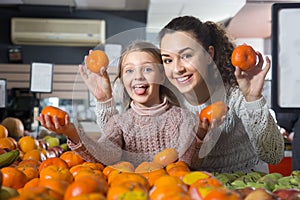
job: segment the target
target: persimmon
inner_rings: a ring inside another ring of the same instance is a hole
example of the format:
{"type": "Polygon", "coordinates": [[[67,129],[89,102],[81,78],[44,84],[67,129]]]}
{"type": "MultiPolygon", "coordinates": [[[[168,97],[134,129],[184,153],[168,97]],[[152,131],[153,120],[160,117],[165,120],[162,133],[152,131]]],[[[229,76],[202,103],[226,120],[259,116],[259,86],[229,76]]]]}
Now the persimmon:
{"type": "Polygon", "coordinates": [[[186,171],[190,171],[189,166],[183,161],[179,161],[175,162],[168,164],[165,168],[168,173],[169,171],[170,170],[174,168],[179,168],[183,167],[181,168],[188,170],[186,171]]]}
{"type": "Polygon", "coordinates": [[[218,101],[209,105],[203,109],[201,111],[199,117],[201,122],[205,120],[203,119],[206,118],[207,120],[210,125],[213,119],[220,120],[221,120],[222,117],[226,115],[228,109],[227,105],[223,102],[222,101],[218,101]]]}
{"type": "Polygon", "coordinates": [[[64,199],[67,200],[71,199],[73,197],[85,194],[88,194],[98,192],[106,195],[108,188],[107,182],[103,179],[98,179],[94,177],[90,176],[86,176],[84,177],[79,178],[81,179],[76,180],[70,184],[67,188],[65,192],[64,199]]]}
{"type": "Polygon", "coordinates": [[[237,46],[234,50],[233,50],[231,58],[231,61],[234,66],[238,66],[241,69],[245,71],[255,66],[256,62],[256,53],[254,49],[249,45],[245,44],[237,46]]]}
{"type": "Polygon", "coordinates": [[[176,193],[174,194],[179,195],[181,193],[187,193],[182,187],[178,186],[176,186],[172,185],[171,187],[167,186],[153,187],[149,193],[150,197],[150,199],[159,199],[163,200],[168,198],[165,198],[171,194],[176,193]]]}
{"type": "Polygon", "coordinates": [[[39,167],[39,172],[40,172],[45,168],[48,166],[53,165],[59,166],[64,168],[69,169],[69,167],[66,161],[58,157],[52,157],[54,158],[49,158],[41,162],[40,166],[39,167]]]}
{"type": "Polygon", "coordinates": [[[15,144],[10,138],[11,137],[7,137],[3,138],[0,138],[0,148],[4,148],[2,149],[6,148],[10,150],[16,149],[16,145],[15,144]]]}
{"type": "Polygon", "coordinates": [[[168,187],[172,188],[175,187],[179,187],[186,191],[187,191],[187,186],[180,178],[173,176],[167,175],[159,177],[155,182],[154,181],[153,187],[159,188],[160,187],[168,187]]]}
{"type": "Polygon", "coordinates": [[[142,162],[141,164],[136,167],[135,172],[140,174],[144,176],[148,181],[151,187],[152,187],[154,183],[158,178],[162,176],[167,175],[167,173],[163,166],[160,164],[152,162],[142,162]]]}
{"type": "Polygon", "coordinates": [[[41,179],[39,183],[39,186],[45,187],[50,189],[54,191],[60,195],[60,196],[64,196],[64,194],[69,184],[70,183],[64,180],[56,179],[41,179]]]}
{"type": "Polygon", "coordinates": [[[94,170],[90,167],[85,165],[79,164],[81,165],[76,165],[70,168],[69,170],[72,174],[74,177],[81,171],[84,170],[94,170]]]}
{"type": "Polygon", "coordinates": [[[12,167],[5,167],[1,169],[2,177],[3,175],[2,180],[3,181],[2,184],[3,186],[12,187],[10,188],[18,189],[24,187],[25,183],[27,182],[27,178],[25,174],[21,171],[16,168],[12,167]]]}
{"type": "Polygon", "coordinates": [[[194,198],[195,199],[202,199],[206,197],[210,192],[217,188],[224,188],[223,184],[217,179],[214,177],[207,177],[209,178],[199,179],[197,180],[190,185],[189,190],[190,196],[194,198]]]}
{"type": "Polygon", "coordinates": [[[101,179],[106,180],[105,176],[103,174],[100,170],[96,170],[89,168],[91,169],[83,170],[79,171],[75,177],[74,175],[74,179],[77,180],[81,178],[79,177],[88,176],[92,176],[98,179],[101,179]]]}
{"type": "Polygon", "coordinates": [[[121,161],[112,165],[113,168],[119,170],[119,171],[130,172],[134,172],[135,169],[133,164],[127,161],[121,161]]]}
{"type": "Polygon", "coordinates": [[[129,182],[124,182],[123,184],[119,184],[113,187],[111,187],[108,189],[107,196],[107,200],[124,199],[131,199],[148,200],[148,192],[147,190],[141,183],[137,182],[133,182],[127,181],[129,182]]]}
{"type": "Polygon", "coordinates": [[[224,188],[216,188],[212,190],[204,197],[204,199],[202,200],[213,200],[218,199],[235,200],[242,200],[241,196],[236,192],[235,191],[224,188]]]}
{"type": "MultiPolygon", "coordinates": [[[[36,200],[52,200],[54,199],[61,200],[63,197],[59,194],[57,192],[45,187],[41,186],[36,186],[38,187],[25,188],[27,189],[22,188],[22,189],[19,196],[16,198],[14,199],[25,200],[33,199],[36,200]]],[[[20,191],[19,189],[18,191],[20,191]]]]}
{"type": "Polygon", "coordinates": [[[34,187],[38,187],[40,182],[40,180],[37,176],[37,178],[34,178],[30,180],[27,182],[26,183],[23,188],[25,189],[34,187]]]}
{"type": "Polygon", "coordinates": [[[185,184],[190,185],[191,185],[198,180],[202,179],[206,179],[212,176],[213,175],[205,171],[192,171],[188,173],[182,178],[184,179],[182,179],[185,184]]]}
{"type": "Polygon", "coordinates": [[[135,172],[138,173],[142,173],[149,172],[161,169],[165,168],[164,167],[164,166],[158,163],[153,162],[149,162],[145,161],[141,163],[135,168],[135,172]]]}
{"type": "Polygon", "coordinates": [[[41,161],[46,160],[46,156],[43,153],[43,152],[38,149],[33,149],[27,152],[23,155],[22,160],[34,160],[41,161]]]}
{"type": "Polygon", "coordinates": [[[101,171],[106,167],[101,163],[95,162],[91,162],[85,161],[85,162],[81,164],[84,166],[88,166],[92,168],[93,169],[100,170],[101,171]]]}
{"type": "Polygon", "coordinates": [[[6,127],[2,125],[0,125],[0,138],[3,138],[8,137],[8,131],[6,127]]]}
{"type": "Polygon", "coordinates": [[[21,171],[26,175],[27,179],[27,181],[28,181],[34,178],[38,178],[39,174],[38,168],[34,167],[26,166],[17,166],[16,168],[21,171]]]}
{"type": "Polygon", "coordinates": [[[112,165],[108,165],[103,169],[103,173],[107,178],[108,179],[110,175],[113,171],[122,172],[134,172],[135,170],[135,168],[133,164],[127,161],[121,161],[112,165]]]}
{"type": "Polygon", "coordinates": [[[86,63],[87,67],[91,72],[98,73],[100,72],[101,67],[107,67],[109,63],[109,61],[108,57],[104,51],[98,50],[94,50],[88,55],[86,59],[86,63]]]}
{"type": "Polygon", "coordinates": [[[30,159],[26,160],[22,160],[21,162],[19,162],[18,166],[25,166],[34,167],[38,169],[41,163],[41,161],[30,159]]]}
{"type": "Polygon", "coordinates": [[[71,183],[74,179],[71,173],[68,168],[62,167],[55,165],[51,165],[46,167],[41,170],[39,175],[41,180],[46,179],[58,179],[68,181],[66,182],[71,183]]]}
{"type": "Polygon", "coordinates": [[[85,162],[85,161],[80,155],[73,151],[67,151],[63,153],[60,156],[61,160],[62,159],[68,164],[69,168],[73,167],[73,166],[81,164],[85,162]]]}
{"type": "Polygon", "coordinates": [[[173,190],[169,191],[162,196],[164,197],[160,200],[192,200],[192,198],[190,197],[188,192],[182,191],[179,192],[175,191],[171,191],[173,190]]]}
{"type": "Polygon", "coordinates": [[[170,163],[170,164],[165,167],[165,168],[167,172],[170,176],[175,176],[181,179],[182,180],[185,175],[190,172],[190,168],[189,167],[185,162],[181,161],[177,161],[177,162],[170,163]]]}
{"type": "Polygon", "coordinates": [[[104,196],[102,193],[98,193],[94,192],[96,193],[83,194],[78,196],[72,197],[68,200],[106,200],[105,194],[104,196]]]}
{"type": "Polygon", "coordinates": [[[167,148],[163,150],[154,155],[153,162],[158,163],[164,166],[164,167],[173,162],[177,161],[178,159],[178,152],[173,148],[167,148]]]}
{"type": "Polygon", "coordinates": [[[113,187],[119,184],[122,184],[129,181],[130,182],[137,182],[142,184],[147,190],[151,188],[150,187],[148,180],[142,175],[137,173],[123,172],[119,172],[121,173],[116,174],[113,179],[110,179],[108,183],[111,186],[109,187],[113,187]]]}
{"type": "Polygon", "coordinates": [[[68,113],[64,111],[59,108],[52,106],[47,106],[43,108],[41,112],[44,115],[49,115],[51,121],[54,123],[54,116],[57,116],[59,124],[62,125],[66,124],[65,123],[65,117],[67,114],[68,113]]]}

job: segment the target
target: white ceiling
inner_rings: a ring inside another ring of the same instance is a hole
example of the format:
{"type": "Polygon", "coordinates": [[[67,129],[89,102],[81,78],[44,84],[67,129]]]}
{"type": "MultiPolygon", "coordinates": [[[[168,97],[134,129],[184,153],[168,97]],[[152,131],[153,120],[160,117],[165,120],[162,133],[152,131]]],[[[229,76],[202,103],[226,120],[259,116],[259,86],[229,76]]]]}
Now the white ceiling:
{"type": "Polygon", "coordinates": [[[151,32],[155,32],[162,28],[164,25],[174,17],[185,15],[193,15],[204,21],[210,20],[211,21],[228,23],[227,28],[230,34],[237,38],[269,38],[271,35],[271,8],[273,3],[282,2],[300,2],[300,1],[290,0],[283,1],[279,0],[266,0],[264,1],[254,0],[177,0],[0,0],[0,6],[6,4],[10,5],[21,4],[30,5],[28,4],[39,5],[61,5],[74,7],[80,9],[107,10],[148,10],[147,30],[151,32]]]}

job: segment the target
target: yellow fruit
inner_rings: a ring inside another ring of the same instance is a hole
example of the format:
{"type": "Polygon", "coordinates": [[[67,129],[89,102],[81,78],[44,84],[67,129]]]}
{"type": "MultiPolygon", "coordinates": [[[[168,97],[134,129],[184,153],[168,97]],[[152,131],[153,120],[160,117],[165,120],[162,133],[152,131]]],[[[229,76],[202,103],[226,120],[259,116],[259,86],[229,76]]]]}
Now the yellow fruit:
{"type": "Polygon", "coordinates": [[[21,151],[23,151],[25,153],[38,148],[38,144],[37,140],[30,136],[25,136],[19,139],[21,140],[18,141],[18,145],[21,151]]]}

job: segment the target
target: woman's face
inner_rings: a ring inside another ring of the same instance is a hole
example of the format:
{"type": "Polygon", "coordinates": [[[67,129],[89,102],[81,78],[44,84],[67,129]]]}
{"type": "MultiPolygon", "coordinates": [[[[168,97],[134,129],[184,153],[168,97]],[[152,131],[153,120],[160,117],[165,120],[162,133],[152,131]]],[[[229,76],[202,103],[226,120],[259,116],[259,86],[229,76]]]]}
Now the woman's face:
{"type": "Polygon", "coordinates": [[[210,55],[206,52],[200,44],[196,41],[192,35],[185,32],[179,32],[170,33],[166,34],[161,40],[161,53],[165,70],[167,77],[172,84],[177,87],[180,92],[184,94],[189,93],[196,91],[202,91],[207,87],[203,78],[207,73],[207,68],[208,64],[212,62],[210,55]]]}
{"type": "Polygon", "coordinates": [[[159,87],[163,80],[163,72],[159,69],[160,65],[156,59],[150,54],[145,52],[129,52],[124,58],[122,64],[122,80],[125,88],[128,94],[135,103],[137,105],[148,107],[160,103],[159,87]]]}

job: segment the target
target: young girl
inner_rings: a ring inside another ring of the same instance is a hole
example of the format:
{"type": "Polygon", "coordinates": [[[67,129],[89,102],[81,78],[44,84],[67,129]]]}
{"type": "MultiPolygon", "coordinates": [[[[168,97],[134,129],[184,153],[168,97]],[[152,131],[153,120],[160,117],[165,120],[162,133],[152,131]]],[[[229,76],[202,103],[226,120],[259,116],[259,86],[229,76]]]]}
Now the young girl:
{"type": "Polygon", "coordinates": [[[190,112],[175,105],[168,94],[172,92],[162,84],[166,81],[160,54],[159,49],[150,43],[144,42],[134,43],[125,50],[121,56],[119,63],[119,77],[125,89],[125,95],[130,99],[130,103],[126,112],[112,116],[108,120],[98,141],[95,141],[86,135],[82,129],[69,122],[69,117],[67,116],[65,121],[66,125],[60,126],[56,117],[54,125],[47,116],[40,115],[38,119],[43,126],[59,134],[65,134],[68,138],[68,143],[72,150],[76,151],[85,159],[89,161],[97,161],[107,165],[115,163],[121,160],[131,161],[135,166],[144,161],[151,161],[154,155],[163,149],[171,147],[176,149],[179,154],[179,160],[185,161],[192,168],[196,168],[201,164],[201,160],[197,158],[197,153],[202,145],[195,137],[195,128],[197,124],[198,117],[190,112]]]}
{"type": "MultiPolygon", "coordinates": [[[[284,148],[283,138],[273,118],[270,113],[265,98],[261,95],[265,77],[270,67],[270,59],[266,57],[267,65],[263,68],[263,59],[261,54],[257,51],[258,62],[256,66],[245,72],[241,71],[238,66],[232,66],[231,61],[231,56],[234,46],[229,40],[225,31],[213,22],[202,22],[197,18],[190,16],[183,16],[172,20],[160,31],[160,48],[166,75],[169,80],[183,95],[183,106],[193,112],[197,111],[199,112],[206,106],[217,99],[221,99],[228,105],[229,109],[224,123],[217,129],[209,131],[201,137],[205,140],[201,148],[206,147],[207,151],[200,151],[200,156],[204,157],[201,169],[216,172],[222,172],[249,171],[254,170],[259,171],[268,172],[268,168],[267,163],[274,164],[278,163],[283,158],[284,148]],[[217,93],[223,90],[223,98],[217,93]],[[223,82],[223,85],[218,83],[223,82]]],[[[201,124],[203,127],[208,126],[208,122],[205,119],[201,124]]]]}

